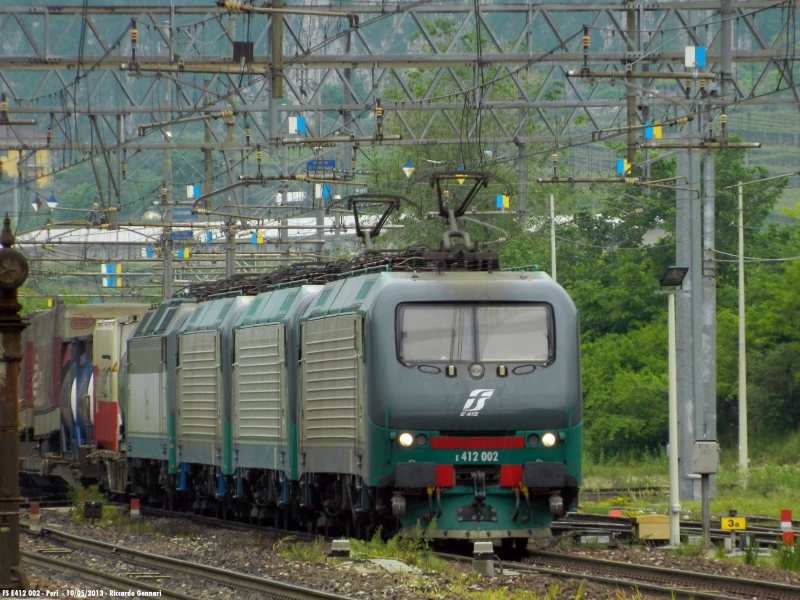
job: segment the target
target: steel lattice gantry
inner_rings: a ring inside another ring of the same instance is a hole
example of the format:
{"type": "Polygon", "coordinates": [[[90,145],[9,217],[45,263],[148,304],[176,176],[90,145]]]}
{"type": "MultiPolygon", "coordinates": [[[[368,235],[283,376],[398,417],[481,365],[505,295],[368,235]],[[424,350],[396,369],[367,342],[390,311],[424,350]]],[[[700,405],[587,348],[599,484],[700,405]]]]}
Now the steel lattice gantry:
{"type": "MultiPolygon", "coordinates": [[[[599,71],[625,71],[626,65],[658,72],[684,71],[684,45],[708,46],[709,73],[720,73],[720,3],[698,2],[547,4],[408,3],[340,6],[336,12],[357,15],[357,26],[342,17],[281,14],[283,54],[274,60],[270,48],[271,14],[232,12],[215,6],[139,7],[37,7],[0,9],[3,50],[0,60],[0,86],[8,98],[6,122],[34,118],[36,135],[29,128],[13,127],[0,142],[4,148],[29,148],[48,142],[52,150],[103,152],[123,146],[128,150],[169,148],[238,149],[248,146],[244,129],[251,128],[250,145],[275,146],[290,136],[286,117],[306,116],[307,136],[371,137],[375,132],[374,106],[379,98],[385,113],[384,131],[403,137],[383,143],[406,144],[461,142],[478,134],[484,142],[550,142],[618,123],[626,90],[564,78],[565,71],[582,67],[582,25],[589,25],[591,67],[599,71]],[[185,119],[199,116],[219,119],[211,140],[197,139],[203,123],[185,119]],[[282,100],[269,98],[276,62],[285,84],[282,100]],[[465,127],[455,113],[480,107],[483,116],[465,127]],[[236,110],[234,133],[224,127],[224,110],[236,110]],[[626,22],[626,9],[634,8],[637,22],[632,29],[626,22]],[[133,46],[131,32],[135,27],[138,38],[133,46]]],[[[745,81],[733,72],[731,97],[708,96],[703,103],[743,101],[797,103],[788,20],[795,3],[756,1],[731,2],[737,30],[731,61],[756,65],[756,76],[745,81]],[[776,82],[788,92],[761,96],[774,90],[776,82]]],[[[686,95],[683,81],[655,80],[664,94],[686,95]]],[[[720,83],[710,83],[706,92],[718,91],[720,83]]]]}

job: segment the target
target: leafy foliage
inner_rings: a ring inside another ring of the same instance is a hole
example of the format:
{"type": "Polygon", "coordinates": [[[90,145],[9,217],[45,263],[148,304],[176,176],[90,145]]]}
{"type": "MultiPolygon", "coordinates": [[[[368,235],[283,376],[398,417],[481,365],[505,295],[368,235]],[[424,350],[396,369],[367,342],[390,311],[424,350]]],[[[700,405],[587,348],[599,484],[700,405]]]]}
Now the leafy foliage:
{"type": "Polygon", "coordinates": [[[789,545],[782,543],[778,545],[777,556],[777,562],[778,568],[785,570],[797,572],[800,571],[800,550],[797,544],[789,545]]]}
{"type": "MultiPolygon", "coordinates": [[[[383,539],[382,532],[379,528],[370,540],[366,541],[358,540],[351,540],[351,546],[353,550],[353,555],[362,558],[388,558],[398,560],[412,566],[422,569],[427,572],[440,572],[444,569],[445,563],[431,552],[428,539],[425,538],[425,531],[418,524],[415,528],[415,534],[413,538],[397,535],[387,540],[383,539]]],[[[428,524],[427,532],[432,533],[436,527],[435,518],[428,524]]]]}
{"type": "Polygon", "coordinates": [[[661,323],[653,323],[626,333],[611,333],[583,344],[583,372],[585,391],[586,429],[586,450],[593,454],[604,452],[630,454],[657,448],[666,442],[667,424],[668,383],[665,367],[667,342],[665,325],[661,323]]]}

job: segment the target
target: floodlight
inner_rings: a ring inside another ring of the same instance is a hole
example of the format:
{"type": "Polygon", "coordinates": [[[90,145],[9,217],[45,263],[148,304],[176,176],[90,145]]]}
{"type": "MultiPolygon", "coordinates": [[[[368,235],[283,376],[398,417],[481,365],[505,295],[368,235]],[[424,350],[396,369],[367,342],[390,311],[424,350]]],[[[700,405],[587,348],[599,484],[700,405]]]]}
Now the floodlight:
{"type": "Polygon", "coordinates": [[[667,286],[680,286],[689,269],[688,267],[679,267],[674,266],[670,267],[666,267],[659,277],[659,281],[662,287],[667,286]]]}

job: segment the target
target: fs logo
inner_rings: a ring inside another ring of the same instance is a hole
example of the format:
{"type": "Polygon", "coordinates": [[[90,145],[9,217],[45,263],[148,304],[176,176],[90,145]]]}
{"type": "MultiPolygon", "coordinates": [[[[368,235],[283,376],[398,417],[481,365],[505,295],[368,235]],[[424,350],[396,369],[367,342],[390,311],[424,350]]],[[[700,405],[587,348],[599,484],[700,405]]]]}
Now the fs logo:
{"type": "Polygon", "coordinates": [[[486,400],[492,397],[495,389],[477,389],[472,391],[459,416],[464,416],[473,417],[478,416],[480,410],[484,407],[486,400]]]}

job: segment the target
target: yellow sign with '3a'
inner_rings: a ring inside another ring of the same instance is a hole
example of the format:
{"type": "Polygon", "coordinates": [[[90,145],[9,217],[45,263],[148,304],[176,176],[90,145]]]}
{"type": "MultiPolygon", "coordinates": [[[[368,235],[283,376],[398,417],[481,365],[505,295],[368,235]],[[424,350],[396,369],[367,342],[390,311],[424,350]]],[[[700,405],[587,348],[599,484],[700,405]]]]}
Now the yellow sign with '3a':
{"type": "Polygon", "coordinates": [[[746,519],[741,517],[726,517],[721,519],[721,528],[724,530],[746,530],[746,519]]]}

